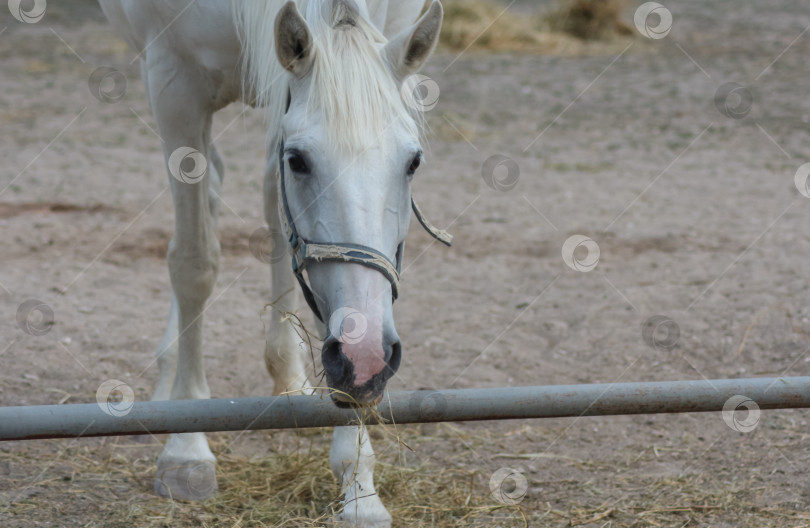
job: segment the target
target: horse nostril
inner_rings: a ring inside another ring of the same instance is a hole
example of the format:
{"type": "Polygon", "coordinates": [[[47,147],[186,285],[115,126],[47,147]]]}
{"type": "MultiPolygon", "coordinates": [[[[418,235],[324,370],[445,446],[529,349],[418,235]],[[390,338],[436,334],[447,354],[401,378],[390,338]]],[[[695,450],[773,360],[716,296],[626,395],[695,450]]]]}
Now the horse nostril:
{"type": "Polygon", "coordinates": [[[388,357],[386,357],[386,367],[384,376],[386,380],[393,376],[399,368],[401,360],[401,345],[400,341],[397,341],[392,344],[388,357]]]}
{"type": "Polygon", "coordinates": [[[341,342],[336,339],[330,337],[324,343],[322,351],[322,363],[328,379],[336,383],[343,381],[345,366],[345,357],[342,352],[341,347],[341,342]]]}

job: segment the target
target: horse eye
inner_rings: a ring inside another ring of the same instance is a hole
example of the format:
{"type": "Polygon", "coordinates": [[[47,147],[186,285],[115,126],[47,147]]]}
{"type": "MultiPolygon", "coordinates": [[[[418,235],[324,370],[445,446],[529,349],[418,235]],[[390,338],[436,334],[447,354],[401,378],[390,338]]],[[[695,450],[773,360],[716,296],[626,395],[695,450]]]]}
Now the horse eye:
{"type": "Polygon", "coordinates": [[[421,153],[414,156],[414,157],[411,162],[407,172],[408,175],[413,175],[415,172],[419,167],[421,163],[421,153]]]}
{"type": "Polygon", "coordinates": [[[293,172],[301,174],[307,174],[310,172],[309,168],[304,159],[299,153],[292,152],[289,155],[287,160],[290,168],[293,172]]]}

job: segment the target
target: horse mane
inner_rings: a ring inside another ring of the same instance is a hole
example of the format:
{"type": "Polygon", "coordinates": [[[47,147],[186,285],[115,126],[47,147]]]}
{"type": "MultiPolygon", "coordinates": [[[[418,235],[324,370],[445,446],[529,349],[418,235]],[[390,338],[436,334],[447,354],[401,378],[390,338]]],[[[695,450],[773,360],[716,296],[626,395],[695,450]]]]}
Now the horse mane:
{"type": "MultiPolygon", "coordinates": [[[[423,130],[423,117],[405,101],[380,52],[387,39],[373,24],[341,2],[333,11],[332,0],[296,0],[297,4],[307,22],[313,39],[314,55],[312,70],[309,75],[310,95],[307,112],[321,112],[330,144],[344,152],[356,153],[373,145],[393,123],[398,122],[411,134],[419,137],[423,130]]],[[[271,146],[277,141],[292,76],[277,61],[274,42],[274,23],[276,14],[286,0],[241,0],[236,5],[235,18],[243,44],[244,93],[254,95],[254,103],[265,108],[269,127],[268,138],[271,146]]]]}

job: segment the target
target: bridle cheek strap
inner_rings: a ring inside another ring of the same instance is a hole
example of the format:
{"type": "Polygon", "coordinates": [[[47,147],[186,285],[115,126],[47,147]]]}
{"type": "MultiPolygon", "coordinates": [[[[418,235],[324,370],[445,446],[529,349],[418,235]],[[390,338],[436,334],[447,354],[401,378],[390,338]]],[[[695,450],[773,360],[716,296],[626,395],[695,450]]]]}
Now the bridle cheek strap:
{"type": "MultiPolygon", "coordinates": [[[[292,269],[300,285],[306,301],[313,313],[321,322],[325,322],[315,300],[315,295],[304,277],[304,272],[309,262],[333,262],[356,263],[376,270],[383,274],[392,286],[392,296],[395,301],[398,296],[401,267],[404,249],[404,241],[398,245],[395,264],[387,256],[373,248],[357,244],[334,242],[322,243],[305,240],[298,234],[289,207],[286,191],[283,155],[283,142],[281,142],[278,151],[279,177],[280,215],[283,227],[292,251],[292,269]]],[[[425,217],[415,202],[411,199],[412,210],[420,224],[435,239],[448,246],[452,245],[453,235],[432,225],[425,217]]]]}
{"type": "Polygon", "coordinates": [[[453,235],[446,231],[438,228],[428,221],[415,201],[411,197],[411,205],[413,212],[421,226],[435,239],[449,247],[452,245],[454,239],[453,235]]]}

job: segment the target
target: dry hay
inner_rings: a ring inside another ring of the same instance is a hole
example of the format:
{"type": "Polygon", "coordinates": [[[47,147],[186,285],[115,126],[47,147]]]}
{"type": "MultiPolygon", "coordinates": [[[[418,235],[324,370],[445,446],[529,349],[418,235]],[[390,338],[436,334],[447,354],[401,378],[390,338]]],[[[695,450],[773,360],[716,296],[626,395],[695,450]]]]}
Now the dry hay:
{"type": "Polygon", "coordinates": [[[629,0],[560,0],[560,6],[547,17],[552,29],[565,32],[582,39],[608,39],[620,36],[629,36],[632,32],[630,27],[622,18],[622,14],[630,4],[629,0]]]}
{"type": "MultiPolygon", "coordinates": [[[[45,455],[37,450],[44,443],[29,443],[13,452],[0,451],[0,466],[24,465],[29,474],[18,479],[0,473],[0,516],[4,526],[27,526],[28,521],[43,522],[43,514],[66,526],[104,527],[133,526],[154,528],[171,526],[236,527],[322,527],[340,510],[339,485],[329,468],[329,436],[320,431],[303,431],[295,433],[265,433],[267,446],[278,446],[280,435],[288,446],[274,449],[265,457],[248,457],[231,453],[228,441],[234,437],[220,434],[209,435],[210,446],[217,457],[218,494],[212,499],[197,503],[164,499],[152,494],[151,487],[156,469],[154,463],[157,445],[145,446],[124,438],[93,446],[85,445],[52,450],[45,455]]],[[[374,479],[383,502],[396,520],[395,526],[429,526],[444,527],[488,525],[495,518],[504,526],[527,526],[519,506],[500,505],[489,494],[487,469],[482,467],[475,471],[427,464],[403,465],[385,455],[378,458],[374,479]]],[[[378,454],[391,444],[392,439],[380,438],[377,429],[378,454]]]]}
{"type": "Polygon", "coordinates": [[[632,32],[620,17],[629,0],[560,0],[559,6],[550,13],[539,13],[528,16],[517,14],[507,9],[505,5],[488,0],[445,0],[443,4],[445,9],[445,17],[439,43],[445,48],[459,51],[471,49],[476,50],[526,52],[547,54],[592,52],[600,50],[587,48],[583,40],[606,39],[628,35],[632,32]]]}
{"type": "Polygon", "coordinates": [[[492,51],[529,51],[550,52],[555,50],[558,44],[555,37],[541,30],[538,26],[539,19],[528,17],[520,17],[508,11],[504,11],[504,7],[490,1],[476,0],[449,0],[444,2],[445,16],[439,42],[445,47],[456,50],[477,49],[484,49],[492,51]]]}
{"type": "MultiPolygon", "coordinates": [[[[792,528],[810,526],[810,514],[787,501],[763,504],[755,498],[766,482],[761,475],[744,475],[732,482],[717,481],[713,472],[695,471],[679,476],[641,476],[629,471],[638,456],[592,461],[546,453],[497,453],[497,449],[508,448],[519,433],[538,439],[540,428],[526,427],[507,433],[442,424],[369,429],[379,456],[374,478],[382,500],[395,519],[394,527],[479,527],[576,526],[613,528],[635,526],[678,528],[686,526],[720,526],[792,528]],[[561,469],[556,480],[544,480],[548,474],[527,472],[530,492],[518,506],[502,506],[490,496],[489,477],[498,466],[520,467],[523,460],[542,461],[561,469]],[[400,441],[405,438],[414,452],[400,441]]],[[[98,527],[292,527],[321,527],[339,507],[338,484],[328,466],[329,435],[326,431],[306,430],[295,432],[251,432],[250,443],[265,446],[260,457],[234,453],[235,434],[209,434],[211,446],[218,459],[219,495],[199,504],[158,498],[151,490],[159,445],[136,444],[126,438],[82,441],[36,442],[0,446],[0,518],[4,527],[43,525],[98,527]]]]}

